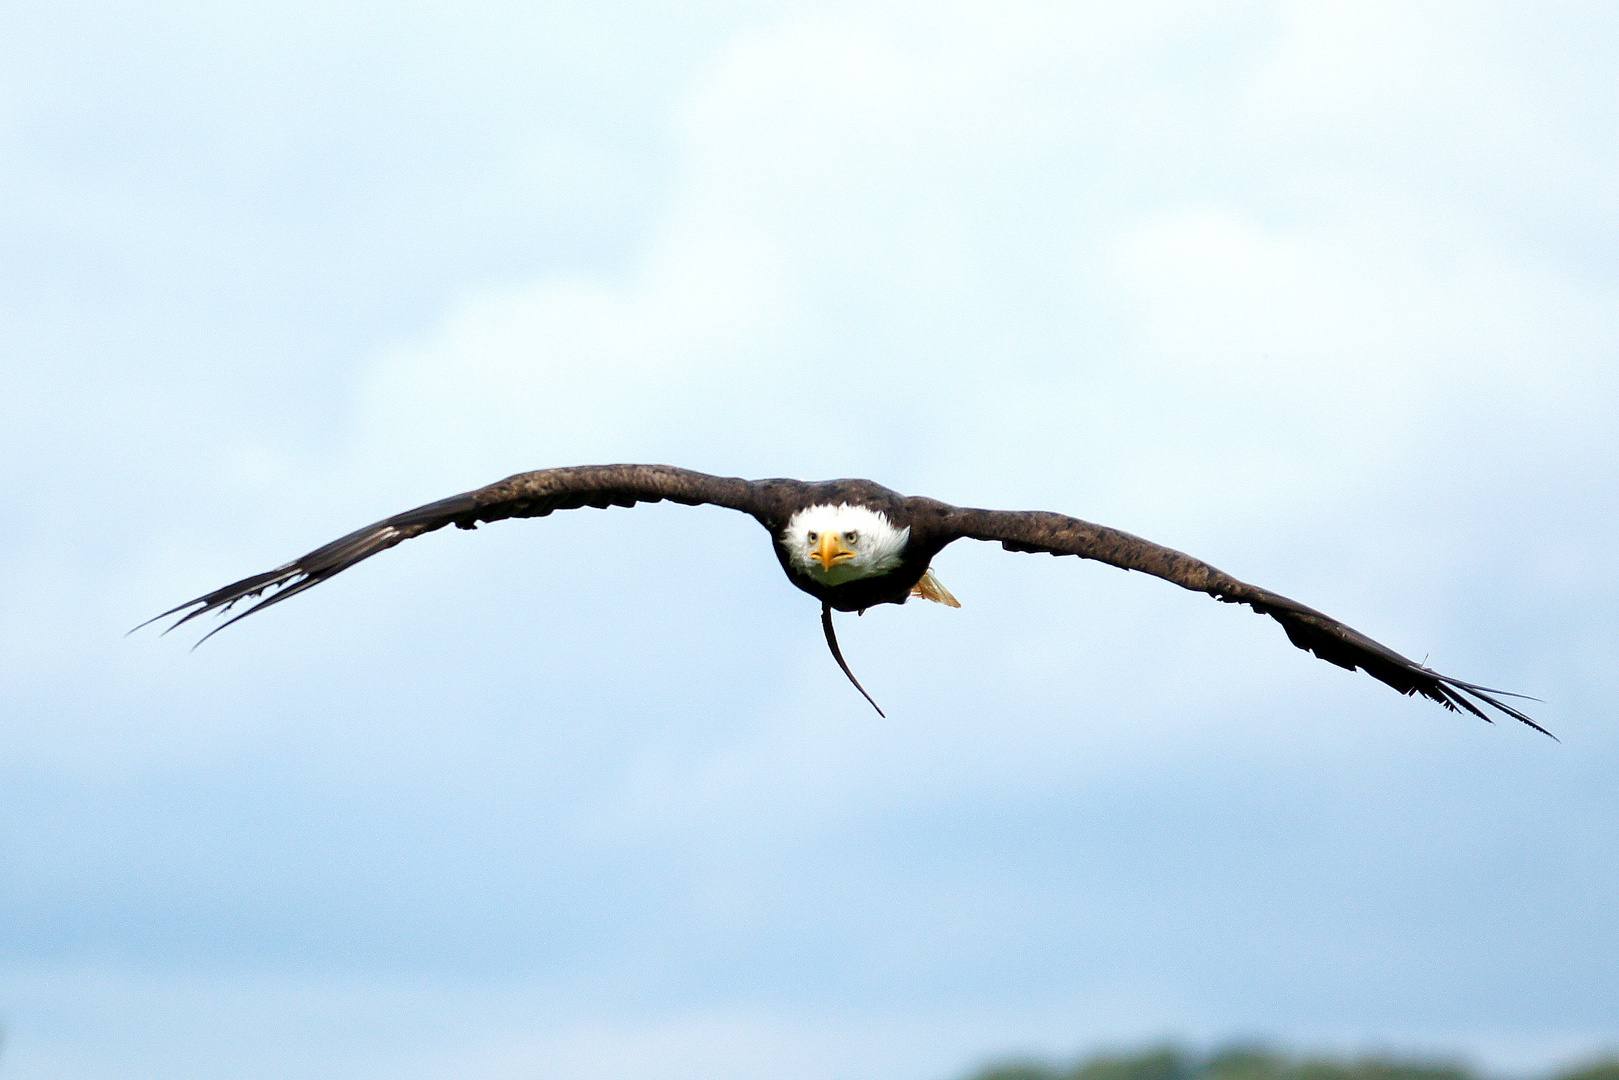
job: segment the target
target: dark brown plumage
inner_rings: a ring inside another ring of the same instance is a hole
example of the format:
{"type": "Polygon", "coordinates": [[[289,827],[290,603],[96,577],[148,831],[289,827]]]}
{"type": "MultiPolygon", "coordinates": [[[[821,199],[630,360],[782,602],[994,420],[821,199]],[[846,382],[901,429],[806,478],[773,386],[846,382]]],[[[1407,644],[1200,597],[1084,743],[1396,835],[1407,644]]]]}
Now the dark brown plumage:
{"type": "Polygon", "coordinates": [[[883,603],[905,603],[940,549],[961,538],[998,542],[1009,551],[1072,555],[1155,576],[1228,603],[1243,603],[1279,622],[1294,645],[1345,669],[1360,669],[1407,695],[1418,694],[1490,721],[1481,704],[1548,734],[1539,724],[1495,695],[1518,696],[1450,678],[1404,657],[1338,621],[1283,596],[1246,583],[1185,554],[1127,533],[1058,514],[961,508],[923,497],[907,497],[867,480],[838,480],[816,483],[786,479],[752,481],[715,476],[667,466],[626,464],[556,468],[514,475],[496,483],[395,515],[334,541],[272,571],[248,577],[173,608],[156,619],[185,612],[170,629],[207,612],[225,610],[241,600],[277,590],[210,632],[294,595],[403,540],[453,524],[464,529],[507,518],[544,516],[561,509],[618,506],[667,500],[690,505],[713,504],[748,513],[770,531],[779,561],[793,584],[821,600],[829,645],[851,682],[831,632],[830,610],[859,611],[883,603]],[[795,515],[809,507],[846,505],[869,508],[909,534],[896,566],[878,575],[832,585],[816,580],[792,559],[783,533],[795,515]]]}

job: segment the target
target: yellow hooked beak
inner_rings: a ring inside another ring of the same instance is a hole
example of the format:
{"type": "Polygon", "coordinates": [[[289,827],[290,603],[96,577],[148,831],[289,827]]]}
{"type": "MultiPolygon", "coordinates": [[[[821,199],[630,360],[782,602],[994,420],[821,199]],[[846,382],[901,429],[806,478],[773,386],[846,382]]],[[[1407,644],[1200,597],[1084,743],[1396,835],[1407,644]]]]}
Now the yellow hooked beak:
{"type": "Polygon", "coordinates": [[[854,558],[856,554],[844,545],[838,533],[830,531],[822,533],[818,548],[812,554],[821,564],[824,570],[830,570],[835,564],[854,558]]]}

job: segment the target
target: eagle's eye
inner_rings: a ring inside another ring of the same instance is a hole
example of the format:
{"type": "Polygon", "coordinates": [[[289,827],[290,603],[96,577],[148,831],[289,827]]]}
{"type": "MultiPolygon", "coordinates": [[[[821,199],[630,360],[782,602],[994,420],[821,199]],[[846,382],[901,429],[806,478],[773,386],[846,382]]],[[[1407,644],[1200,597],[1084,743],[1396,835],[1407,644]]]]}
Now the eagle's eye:
{"type": "Polygon", "coordinates": [[[807,533],[806,539],[811,543],[817,542],[818,538],[818,533],[812,531],[807,533]]]}
{"type": "Polygon", "coordinates": [[[850,531],[845,534],[845,541],[851,546],[858,542],[859,536],[858,531],[850,531]]]}

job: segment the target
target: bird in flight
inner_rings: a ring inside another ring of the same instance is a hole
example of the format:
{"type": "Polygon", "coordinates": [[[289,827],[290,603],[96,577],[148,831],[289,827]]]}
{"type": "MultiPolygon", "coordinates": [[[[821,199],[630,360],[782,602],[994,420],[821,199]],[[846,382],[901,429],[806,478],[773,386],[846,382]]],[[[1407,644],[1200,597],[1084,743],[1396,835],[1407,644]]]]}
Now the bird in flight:
{"type": "Polygon", "coordinates": [[[1003,511],[958,507],[925,497],[905,496],[863,478],[812,482],[790,479],[749,480],[716,476],[664,465],[618,464],[545,469],[521,474],[389,517],[345,536],[273,570],[250,576],[180,605],[141,625],[184,612],[170,630],[204,613],[227,610],[240,600],[276,590],[205,635],[309,588],[402,541],[452,524],[463,529],[512,517],[543,517],[557,510],[670,501],[689,505],[712,504],[748,513],[770,532],[776,556],[792,584],[821,601],[823,630],[832,655],[856,689],[877,709],[842,657],[833,628],[832,610],[860,612],[880,604],[903,604],[914,595],[958,608],[957,601],[932,573],[929,563],[947,545],[962,538],[998,542],[1008,551],[1077,556],[1152,575],[1227,603],[1241,603],[1278,621],[1294,645],[1345,669],[1360,669],[1406,695],[1420,694],[1447,707],[1491,721],[1481,706],[1494,709],[1550,736],[1550,732],[1500,697],[1524,697],[1454,679],[1407,658],[1329,616],[1276,593],[1246,583],[1188,555],[1119,530],[1046,511],[1003,511]]]}

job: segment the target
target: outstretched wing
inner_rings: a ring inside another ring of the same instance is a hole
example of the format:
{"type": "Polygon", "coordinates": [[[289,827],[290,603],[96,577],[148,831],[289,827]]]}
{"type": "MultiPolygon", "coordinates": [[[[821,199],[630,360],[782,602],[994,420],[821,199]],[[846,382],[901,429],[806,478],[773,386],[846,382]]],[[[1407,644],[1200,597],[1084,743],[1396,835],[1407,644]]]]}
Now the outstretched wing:
{"type": "Polygon", "coordinates": [[[662,465],[625,464],[558,468],[518,474],[476,490],[456,495],[398,514],[354,532],[275,569],[248,577],[175,607],[142,625],[185,611],[169,630],[205,613],[229,609],[235,602],[275,589],[270,595],[217,627],[201,640],[238,620],[311,587],[369,557],[410,538],[453,524],[464,529],[507,518],[544,516],[563,508],[623,506],[666,500],[691,505],[714,504],[751,513],[757,509],[756,484],[662,465]]]}
{"type": "Polygon", "coordinates": [[[1463,710],[1490,721],[1476,702],[1489,706],[1547,735],[1551,735],[1527,715],[1495,696],[1523,697],[1453,679],[1407,658],[1329,616],[1276,593],[1240,581],[1210,565],[1178,551],[1117,530],[1051,512],[1012,512],[950,507],[927,500],[935,526],[943,534],[1001,543],[1006,550],[1078,556],[1153,575],[1225,602],[1246,604],[1280,623],[1293,644],[1350,671],[1358,668],[1407,695],[1420,694],[1454,710],[1463,710]]]}

